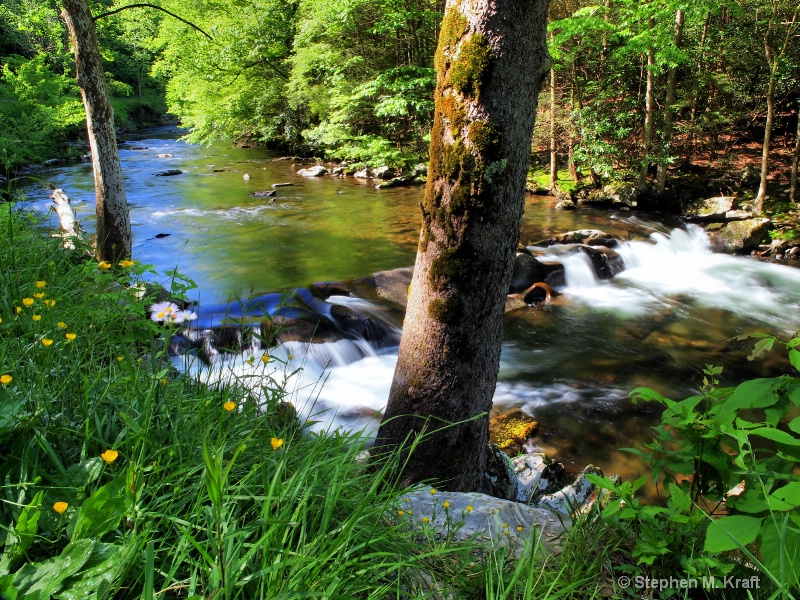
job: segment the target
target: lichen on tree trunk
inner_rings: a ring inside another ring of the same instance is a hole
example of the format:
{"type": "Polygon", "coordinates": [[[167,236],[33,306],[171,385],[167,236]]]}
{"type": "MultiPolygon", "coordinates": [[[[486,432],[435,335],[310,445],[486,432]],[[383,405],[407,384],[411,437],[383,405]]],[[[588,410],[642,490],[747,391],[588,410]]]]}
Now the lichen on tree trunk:
{"type": "Polygon", "coordinates": [[[77,79],[81,92],[86,113],[88,137],[93,165],[96,199],[97,225],[96,229],[97,245],[96,251],[98,259],[115,263],[131,254],[131,228],[127,200],[117,147],[112,108],[108,97],[106,80],[101,61],[94,23],[86,0],[63,0],[62,14],[69,32],[75,56],[77,79]]]}
{"type": "Polygon", "coordinates": [[[510,281],[524,203],[524,185],[530,157],[530,143],[539,88],[551,64],[545,43],[548,0],[449,1],[446,8],[435,59],[437,78],[434,125],[431,134],[429,177],[422,208],[423,224],[396,370],[387,410],[378,434],[378,448],[395,448],[423,433],[428,434],[408,457],[402,479],[405,484],[433,478],[450,490],[481,490],[490,411],[499,365],[504,300],[510,281]]]}

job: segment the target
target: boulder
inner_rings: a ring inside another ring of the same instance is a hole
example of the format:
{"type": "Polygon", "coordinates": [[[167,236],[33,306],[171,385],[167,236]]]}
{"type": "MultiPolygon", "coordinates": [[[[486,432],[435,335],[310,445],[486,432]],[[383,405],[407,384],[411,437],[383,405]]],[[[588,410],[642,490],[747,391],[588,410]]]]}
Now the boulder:
{"type": "Polygon", "coordinates": [[[739,176],[739,183],[741,187],[754,187],[760,185],[760,171],[754,164],[749,164],[744,167],[739,176]]]}
{"type": "Polygon", "coordinates": [[[519,482],[516,476],[514,466],[508,456],[497,445],[489,443],[486,447],[486,470],[484,474],[484,492],[491,496],[508,500],[516,500],[518,495],[518,490],[519,482]]]}
{"type": "Polygon", "coordinates": [[[173,154],[169,153],[163,153],[155,155],[157,156],[155,157],[161,159],[167,158],[170,158],[174,156],[173,154]]]}
{"type": "Polygon", "coordinates": [[[354,173],[354,177],[360,179],[370,179],[375,177],[374,172],[368,167],[354,173]]]}
{"type": "Polygon", "coordinates": [[[537,432],[539,425],[537,421],[520,410],[514,410],[509,413],[499,414],[490,418],[489,425],[489,441],[501,450],[514,455],[522,451],[524,446],[537,432]]]}
{"type": "Polygon", "coordinates": [[[393,179],[397,175],[394,169],[387,166],[381,166],[374,170],[374,177],[379,179],[388,180],[393,179]]]}
{"type": "Polygon", "coordinates": [[[599,497],[601,491],[587,479],[586,475],[590,474],[603,477],[602,471],[593,465],[589,465],[579,474],[574,483],[561,489],[555,493],[543,495],[537,498],[535,502],[537,507],[545,508],[562,515],[566,518],[576,517],[580,514],[586,514],[592,507],[599,497]]]}
{"type": "Polygon", "coordinates": [[[337,176],[344,177],[345,175],[345,167],[340,166],[333,168],[332,174],[333,176],[337,176]]]}
{"type": "Polygon", "coordinates": [[[418,163],[412,168],[411,173],[411,177],[426,177],[428,173],[428,168],[426,164],[422,163],[418,163]]]}
{"type": "Polygon", "coordinates": [[[530,453],[515,457],[512,461],[518,483],[517,489],[518,493],[516,500],[531,505],[538,497],[557,492],[561,487],[564,476],[564,468],[562,464],[551,460],[543,453],[530,453]]]}
{"type": "Polygon", "coordinates": [[[183,173],[181,170],[175,169],[171,169],[169,170],[156,173],[155,174],[156,177],[161,177],[174,176],[179,175],[183,173]]]}
{"type": "Polygon", "coordinates": [[[770,223],[769,218],[754,218],[740,221],[734,221],[713,229],[707,228],[711,242],[711,246],[714,251],[730,253],[745,252],[757,247],[766,234],[770,223]]]}
{"type": "Polygon", "coordinates": [[[567,199],[558,201],[554,208],[557,210],[572,210],[576,208],[576,205],[572,199],[567,199]]]}
{"type": "Polygon", "coordinates": [[[580,194],[578,198],[579,204],[584,205],[619,206],[632,208],[637,206],[640,192],[634,184],[627,182],[614,182],[605,186],[601,189],[593,189],[580,194]]]}
{"type": "Polygon", "coordinates": [[[525,253],[518,253],[515,258],[509,291],[509,293],[515,293],[520,292],[530,287],[533,283],[544,280],[547,274],[547,268],[539,261],[534,257],[525,253]]]}
{"type": "Polygon", "coordinates": [[[310,167],[297,170],[297,175],[305,177],[316,177],[325,175],[328,171],[324,166],[320,165],[310,167]]]}
{"type": "Polygon", "coordinates": [[[553,245],[576,244],[583,244],[591,246],[604,246],[608,248],[614,248],[620,243],[618,239],[600,230],[586,229],[571,231],[561,234],[533,243],[532,246],[539,247],[548,247],[553,245]]]}
{"type": "Polygon", "coordinates": [[[594,271],[599,279],[610,279],[620,272],[624,270],[625,266],[624,261],[620,255],[615,251],[603,246],[578,245],[578,250],[590,257],[594,271]]]}
{"type": "Polygon", "coordinates": [[[373,274],[375,289],[379,297],[383,298],[401,306],[406,307],[408,296],[413,275],[413,267],[407,267],[386,271],[377,272],[373,274]]]}
{"type": "Polygon", "coordinates": [[[526,543],[534,536],[540,536],[544,549],[555,552],[560,550],[559,539],[572,522],[569,515],[513,501],[500,499],[481,493],[446,492],[427,487],[421,487],[402,497],[395,521],[407,523],[412,530],[428,532],[439,537],[447,537],[453,541],[457,541],[508,547],[512,557],[519,558],[524,554],[526,543]]]}
{"type": "Polygon", "coordinates": [[[726,221],[726,214],[733,209],[735,198],[731,196],[721,196],[717,197],[704,199],[691,203],[684,213],[684,218],[688,220],[703,222],[726,221]]]}
{"type": "Polygon", "coordinates": [[[273,197],[277,194],[275,190],[268,190],[266,191],[260,191],[252,192],[249,196],[256,198],[262,198],[273,197]]]}

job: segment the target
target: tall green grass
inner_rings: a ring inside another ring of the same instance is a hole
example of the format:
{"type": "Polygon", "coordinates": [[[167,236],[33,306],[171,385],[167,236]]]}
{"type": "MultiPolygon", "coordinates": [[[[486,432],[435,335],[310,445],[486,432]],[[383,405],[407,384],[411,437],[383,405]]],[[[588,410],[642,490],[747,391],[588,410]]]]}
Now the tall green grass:
{"type": "Polygon", "coordinates": [[[565,552],[560,558],[531,553],[526,561],[510,561],[502,549],[487,549],[422,534],[396,515],[402,491],[393,484],[398,460],[389,458],[376,473],[362,463],[363,440],[354,433],[309,433],[282,401],[284,390],[265,387],[265,397],[237,384],[215,390],[173,371],[166,350],[172,331],[147,319],[148,300],[136,297],[147,267],[137,264],[109,269],[87,258],[82,248],[70,252],[40,230],[34,221],[3,204],[0,213],[0,598],[400,598],[411,597],[502,598],[591,597],[597,588],[605,553],[565,552]],[[580,584],[574,582],[573,572],[581,572],[580,584]]]}

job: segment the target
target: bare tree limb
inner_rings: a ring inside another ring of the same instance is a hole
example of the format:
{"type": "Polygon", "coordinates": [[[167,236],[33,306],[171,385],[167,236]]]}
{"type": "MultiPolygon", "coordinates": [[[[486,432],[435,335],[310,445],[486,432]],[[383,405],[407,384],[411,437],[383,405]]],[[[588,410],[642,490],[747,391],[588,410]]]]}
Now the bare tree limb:
{"type": "Polygon", "coordinates": [[[188,25],[208,38],[213,41],[213,37],[207,33],[202,29],[189,21],[181,17],[162,7],[153,4],[145,3],[135,3],[118,8],[98,15],[93,17],[93,20],[96,21],[100,19],[120,12],[132,8],[151,8],[159,10],[188,25]]]}

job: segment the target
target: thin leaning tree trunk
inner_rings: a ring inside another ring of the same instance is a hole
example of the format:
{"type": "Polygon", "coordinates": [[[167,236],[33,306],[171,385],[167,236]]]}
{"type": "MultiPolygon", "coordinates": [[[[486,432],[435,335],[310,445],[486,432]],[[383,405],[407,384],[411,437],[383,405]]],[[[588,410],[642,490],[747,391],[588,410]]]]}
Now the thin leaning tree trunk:
{"type": "MultiPolygon", "coordinates": [[[[664,148],[657,169],[657,192],[659,195],[664,193],[665,189],[668,165],[667,164],[672,136],[674,112],[673,107],[676,95],[677,66],[673,65],[668,68],[667,88],[665,101],[663,135],[663,144],[664,148]]],[[[682,32],[684,23],[684,13],[683,9],[677,9],[676,13],[674,41],[675,47],[679,49],[681,45],[682,32]]]]}
{"type": "MultiPolygon", "coordinates": [[[[652,144],[654,92],[655,49],[651,41],[648,51],[647,58],[645,107],[645,115],[642,148],[643,147],[642,163],[640,169],[638,184],[640,189],[644,189],[646,185],[650,159],[650,152],[652,144]]],[[[651,33],[655,26],[655,20],[651,17],[648,20],[648,27],[651,33]]]]}
{"type": "Polygon", "coordinates": [[[376,453],[401,447],[408,441],[419,442],[403,463],[402,486],[425,480],[438,480],[447,490],[482,490],[488,438],[488,418],[498,374],[504,310],[519,235],[534,119],[540,84],[551,64],[546,45],[547,0],[448,0],[435,61],[437,80],[434,121],[431,135],[429,176],[422,208],[424,218],[396,369],[387,409],[376,440],[376,453]]]}
{"type": "Polygon", "coordinates": [[[87,130],[92,160],[96,196],[97,236],[96,249],[97,259],[113,263],[130,256],[132,241],[131,227],[127,199],[116,141],[112,108],[108,97],[106,81],[101,61],[95,28],[87,0],[63,0],[62,16],[68,28],[75,56],[77,77],[86,113],[87,130]]]}
{"type": "Polygon", "coordinates": [[[550,72],[550,170],[549,189],[551,193],[555,193],[557,189],[558,165],[556,130],[556,118],[555,114],[556,106],[556,84],[555,69],[551,69],[550,72]]]}
{"type": "Polygon", "coordinates": [[[791,170],[790,187],[790,202],[797,202],[798,164],[800,161],[800,101],[798,104],[798,122],[797,126],[796,137],[791,170]]]}

